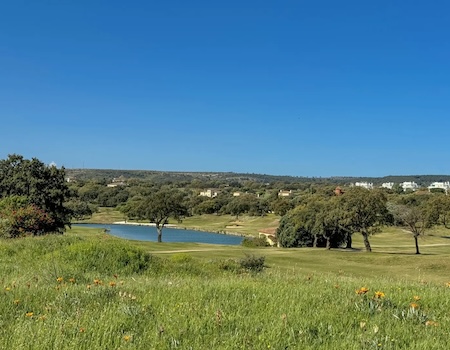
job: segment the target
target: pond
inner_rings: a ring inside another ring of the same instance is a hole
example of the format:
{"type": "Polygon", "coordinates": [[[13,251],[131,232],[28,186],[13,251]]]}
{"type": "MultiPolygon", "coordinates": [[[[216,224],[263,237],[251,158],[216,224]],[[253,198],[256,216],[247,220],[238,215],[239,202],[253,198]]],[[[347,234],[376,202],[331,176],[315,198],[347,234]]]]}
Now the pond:
{"type": "MultiPolygon", "coordinates": [[[[190,242],[214,244],[229,245],[240,245],[244,237],[239,236],[206,232],[183,229],[176,229],[168,227],[165,227],[162,232],[162,242],[190,242]]],[[[71,226],[78,226],[94,228],[103,228],[109,230],[109,234],[126,239],[130,240],[153,241],[157,242],[157,232],[155,227],[151,226],[128,225],[118,224],[74,224],[71,226]]]]}

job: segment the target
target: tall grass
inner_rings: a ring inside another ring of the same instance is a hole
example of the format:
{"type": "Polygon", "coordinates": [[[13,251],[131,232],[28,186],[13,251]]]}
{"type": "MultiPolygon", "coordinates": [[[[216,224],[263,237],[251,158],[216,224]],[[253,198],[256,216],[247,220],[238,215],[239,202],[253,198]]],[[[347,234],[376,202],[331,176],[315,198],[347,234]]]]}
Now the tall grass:
{"type": "MultiPolygon", "coordinates": [[[[450,326],[450,289],[446,284],[406,280],[399,276],[395,278],[368,274],[364,277],[338,272],[323,272],[313,273],[299,269],[281,269],[265,260],[267,267],[261,273],[251,273],[239,268],[223,269],[232,258],[225,259],[211,255],[206,259],[198,259],[187,253],[177,253],[163,257],[150,254],[130,243],[100,233],[90,236],[69,234],[62,236],[53,236],[19,240],[0,241],[0,287],[0,348],[11,349],[350,349],[447,349],[450,326]]],[[[238,251],[235,258],[237,263],[246,256],[238,251]]],[[[264,255],[268,250],[253,250],[254,255],[264,255]]]]}

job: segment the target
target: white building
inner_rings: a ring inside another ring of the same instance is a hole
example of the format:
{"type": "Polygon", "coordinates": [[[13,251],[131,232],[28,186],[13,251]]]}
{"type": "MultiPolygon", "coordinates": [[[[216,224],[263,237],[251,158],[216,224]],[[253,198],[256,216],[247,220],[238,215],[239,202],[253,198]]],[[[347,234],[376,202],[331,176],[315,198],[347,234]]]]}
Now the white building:
{"type": "Polygon", "coordinates": [[[448,181],[446,182],[433,182],[428,188],[430,192],[432,189],[442,189],[447,193],[450,188],[450,182],[448,181]]]}
{"type": "Polygon", "coordinates": [[[355,185],[357,187],[362,187],[368,189],[373,189],[373,183],[363,182],[356,182],[355,185]]]}
{"type": "Polygon", "coordinates": [[[220,192],[219,190],[213,189],[208,189],[205,191],[200,192],[199,196],[202,196],[212,198],[217,197],[217,196],[220,192]]]}
{"type": "Polygon", "coordinates": [[[387,182],[385,183],[384,183],[380,186],[383,188],[392,189],[395,183],[391,182],[387,182]]]}
{"type": "Polygon", "coordinates": [[[415,191],[420,187],[414,182],[403,182],[401,185],[404,191],[409,190],[415,191]]]}
{"type": "Polygon", "coordinates": [[[290,197],[292,194],[293,193],[292,190],[279,190],[278,195],[280,197],[290,197]]]}

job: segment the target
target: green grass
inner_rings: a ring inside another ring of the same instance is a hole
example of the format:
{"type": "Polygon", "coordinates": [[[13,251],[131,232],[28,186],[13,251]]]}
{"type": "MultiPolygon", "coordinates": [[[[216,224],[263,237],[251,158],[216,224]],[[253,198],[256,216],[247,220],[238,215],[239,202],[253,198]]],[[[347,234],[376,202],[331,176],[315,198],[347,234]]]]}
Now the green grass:
{"type": "Polygon", "coordinates": [[[390,230],[372,237],[374,253],[364,253],[362,241],[355,235],[354,251],[310,249],[249,248],[187,243],[166,243],[127,241],[104,234],[100,230],[76,227],[63,235],[0,241],[0,330],[1,348],[8,349],[447,349],[450,324],[450,289],[447,285],[450,253],[446,231],[436,231],[421,242],[423,255],[415,256],[413,239],[402,231],[390,230]],[[223,269],[229,259],[239,260],[247,254],[266,257],[267,269],[259,274],[223,269]],[[362,287],[369,288],[368,294],[358,295],[354,292],[362,287]],[[373,297],[377,290],[386,294],[381,300],[373,297]],[[413,309],[410,302],[416,302],[418,308],[413,309]],[[420,300],[414,301],[413,296],[419,296],[420,300]]]}

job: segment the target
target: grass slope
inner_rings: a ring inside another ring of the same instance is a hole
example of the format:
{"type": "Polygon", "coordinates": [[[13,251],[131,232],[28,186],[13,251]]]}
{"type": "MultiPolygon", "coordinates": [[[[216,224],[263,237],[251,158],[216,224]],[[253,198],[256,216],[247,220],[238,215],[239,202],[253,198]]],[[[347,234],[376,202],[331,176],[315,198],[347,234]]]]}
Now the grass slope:
{"type": "MultiPolygon", "coordinates": [[[[450,294],[448,270],[449,240],[439,232],[422,242],[423,256],[413,256],[413,242],[410,236],[400,231],[387,232],[373,237],[372,243],[381,251],[370,254],[357,250],[351,252],[316,249],[255,249],[207,245],[126,241],[103,234],[99,230],[76,228],[63,235],[0,241],[0,295],[0,328],[1,348],[10,349],[335,349],[447,349],[450,324],[450,294]],[[236,269],[230,259],[240,259],[246,254],[265,255],[267,268],[263,273],[255,274],[236,269]]],[[[355,248],[362,248],[362,242],[355,235],[355,248]]]]}

